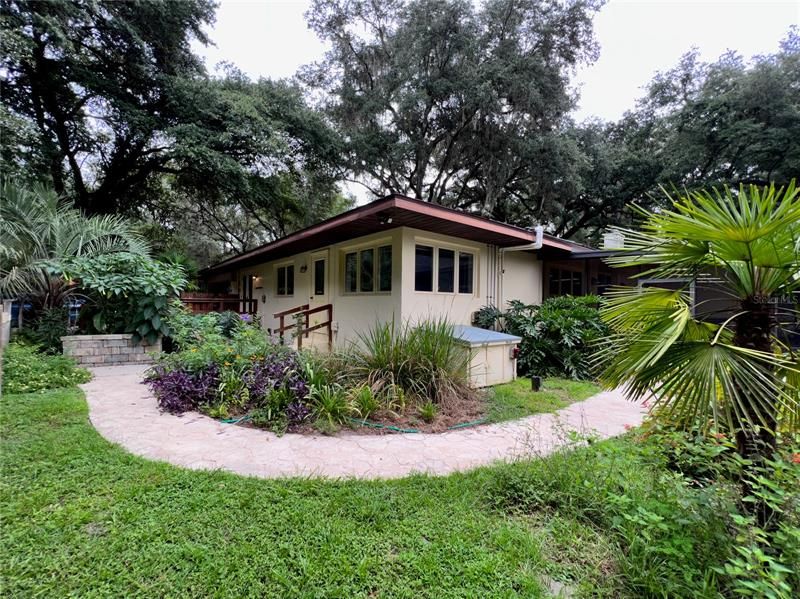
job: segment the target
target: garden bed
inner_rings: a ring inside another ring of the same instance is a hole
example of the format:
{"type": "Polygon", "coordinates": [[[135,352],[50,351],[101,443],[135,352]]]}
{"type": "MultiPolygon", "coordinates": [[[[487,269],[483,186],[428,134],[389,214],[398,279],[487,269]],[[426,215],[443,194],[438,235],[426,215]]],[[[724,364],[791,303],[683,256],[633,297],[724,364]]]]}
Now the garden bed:
{"type": "Polygon", "coordinates": [[[480,391],[469,386],[469,352],[454,338],[452,327],[443,322],[423,322],[411,327],[396,327],[391,323],[375,325],[356,345],[338,353],[322,354],[311,351],[297,352],[270,339],[250,317],[242,318],[233,313],[193,315],[176,305],[169,316],[176,352],[164,355],[145,377],[163,411],[178,413],[194,410],[231,424],[260,428],[277,432],[334,434],[342,428],[362,434],[382,434],[404,432],[436,433],[555,410],[590,395],[597,389],[587,384],[562,382],[555,390],[549,381],[541,392],[533,393],[527,380],[480,391]]]}

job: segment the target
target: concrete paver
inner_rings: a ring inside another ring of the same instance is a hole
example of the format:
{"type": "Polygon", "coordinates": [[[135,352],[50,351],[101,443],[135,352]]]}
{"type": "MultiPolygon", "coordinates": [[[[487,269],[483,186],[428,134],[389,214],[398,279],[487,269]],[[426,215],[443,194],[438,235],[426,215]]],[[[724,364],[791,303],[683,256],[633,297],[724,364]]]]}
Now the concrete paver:
{"type": "Polygon", "coordinates": [[[646,413],[646,408],[624,399],[619,391],[603,392],[552,414],[535,415],[515,421],[435,434],[359,435],[345,432],[334,436],[287,434],[280,437],[270,432],[223,423],[195,412],[178,416],[160,412],[154,397],[141,382],[146,367],[131,365],[93,368],[93,381],[81,386],[86,393],[91,422],[101,435],[136,455],[194,469],[222,469],[240,474],[268,478],[296,476],[379,479],[398,478],[414,473],[445,474],[529,455],[544,455],[567,442],[564,430],[590,431],[603,438],[621,434],[626,427],[639,425],[646,413]]]}

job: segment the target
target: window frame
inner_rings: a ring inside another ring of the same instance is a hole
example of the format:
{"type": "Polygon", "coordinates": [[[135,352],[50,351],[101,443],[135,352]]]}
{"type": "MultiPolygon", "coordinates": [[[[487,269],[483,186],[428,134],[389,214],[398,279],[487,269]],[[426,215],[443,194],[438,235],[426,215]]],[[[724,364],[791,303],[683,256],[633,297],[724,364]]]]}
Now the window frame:
{"type": "Polygon", "coordinates": [[[435,294],[449,296],[475,297],[478,289],[476,271],[480,258],[480,249],[467,246],[459,246],[451,244],[438,242],[433,240],[418,238],[414,243],[414,293],[427,294],[435,294]],[[433,249],[432,280],[432,287],[430,291],[416,289],[416,250],[417,246],[428,247],[433,249]],[[440,250],[450,251],[454,253],[453,274],[453,291],[439,291],[439,254],[440,250]],[[468,292],[460,292],[460,259],[462,255],[470,255],[472,260],[472,289],[468,292]]]}
{"type": "Polygon", "coordinates": [[[320,256],[316,258],[312,258],[312,270],[311,285],[313,293],[313,296],[324,296],[328,293],[327,284],[327,279],[328,261],[327,257],[320,256]],[[321,263],[322,265],[322,290],[321,292],[317,286],[318,281],[317,277],[319,273],[317,267],[321,263]]]}
{"type": "Polygon", "coordinates": [[[274,274],[275,272],[275,285],[274,287],[275,297],[293,297],[295,289],[295,266],[293,262],[287,262],[281,264],[275,265],[274,274]],[[281,271],[284,271],[284,292],[280,293],[281,277],[281,271]],[[289,293],[288,277],[289,269],[291,269],[291,293],[289,293]]]}
{"type": "Polygon", "coordinates": [[[548,297],[564,297],[566,296],[579,297],[585,296],[588,290],[584,288],[584,272],[579,269],[571,269],[559,266],[548,268],[548,276],[547,283],[548,297]],[[553,276],[557,273],[558,289],[555,295],[552,290],[553,276]],[[564,283],[567,281],[566,274],[569,274],[569,292],[564,293],[563,288],[564,283]],[[579,293],[575,293],[576,280],[580,288],[579,293]]]}
{"type": "Polygon", "coordinates": [[[471,296],[475,296],[475,280],[476,278],[475,273],[477,261],[476,259],[477,253],[466,251],[458,251],[456,255],[456,266],[455,268],[457,277],[455,283],[455,293],[459,295],[471,296]],[[470,256],[472,261],[471,270],[471,291],[461,291],[461,255],[466,255],[470,256]]]}
{"type": "Polygon", "coordinates": [[[352,296],[363,295],[391,295],[394,270],[394,249],[392,241],[385,241],[341,250],[341,269],[342,295],[352,296]],[[372,252],[372,291],[362,291],[361,271],[362,267],[361,256],[362,252],[372,252]],[[389,280],[389,290],[380,290],[380,258],[382,251],[385,247],[389,249],[390,266],[391,272],[389,280]],[[355,255],[355,267],[354,290],[349,289],[347,285],[347,260],[350,255],[355,255]]]}
{"type": "Polygon", "coordinates": [[[458,288],[456,284],[460,273],[456,272],[460,257],[460,252],[451,248],[443,247],[436,247],[436,289],[438,293],[449,294],[454,294],[458,288]],[[450,271],[449,276],[446,281],[449,285],[450,289],[443,289],[442,286],[442,252],[450,253],[450,271]]]}
{"type": "Polygon", "coordinates": [[[414,293],[434,293],[437,286],[437,250],[436,246],[419,243],[415,243],[414,248],[414,293]],[[430,261],[431,265],[430,280],[430,289],[417,289],[417,282],[418,273],[417,268],[417,253],[420,248],[430,249],[430,261]]]}

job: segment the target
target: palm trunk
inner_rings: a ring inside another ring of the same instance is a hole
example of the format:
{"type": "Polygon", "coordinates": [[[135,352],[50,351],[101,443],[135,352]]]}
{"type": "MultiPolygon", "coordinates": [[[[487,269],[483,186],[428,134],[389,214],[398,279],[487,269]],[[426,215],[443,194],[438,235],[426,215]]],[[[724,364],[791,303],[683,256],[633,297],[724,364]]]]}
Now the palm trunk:
{"type": "MultiPolygon", "coordinates": [[[[777,397],[767,410],[757,411],[751,408],[742,415],[748,422],[736,432],[737,451],[744,458],[752,462],[751,472],[745,474],[742,480],[743,496],[752,495],[753,486],[752,482],[758,468],[764,465],[765,460],[771,458],[777,449],[776,429],[777,425],[777,397]]],[[[775,323],[772,307],[768,303],[747,299],[741,303],[742,311],[747,313],[737,320],[734,341],[735,346],[766,352],[773,352],[772,335],[775,323]]],[[[764,502],[759,500],[754,505],[753,511],[761,528],[768,528],[773,518],[773,510],[764,502]]]]}

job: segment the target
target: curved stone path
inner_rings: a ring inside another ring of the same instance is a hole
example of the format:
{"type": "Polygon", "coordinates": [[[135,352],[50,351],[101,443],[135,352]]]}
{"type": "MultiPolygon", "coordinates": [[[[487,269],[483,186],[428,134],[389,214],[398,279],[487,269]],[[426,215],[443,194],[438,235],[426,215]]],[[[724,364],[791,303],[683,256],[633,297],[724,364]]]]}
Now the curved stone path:
{"type": "Polygon", "coordinates": [[[287,434],[281,437],[265,431],[222,423],[196,412],[177,416],[159,412],[155,399],[141,382],[144,368],[140,366],[95,367],[93,380],[81,386],[86,394],[92,423],[101,435],[136,455],[194,469],[221,469],[240,474],[268,478],[294,476],[377,478],[399,478],[416,472],[446,474],[524,455],[543,455],[566,442],[566,430],[592,431],[602,438],[622,433],[627,425],[639,425],[646,412],[644,408],[626,400],[617,392],[604,392],[552,414],[532,416],[516,421],[436,434],[395,434],[377,435],[341,434],[334,436],[287,434]]]}

